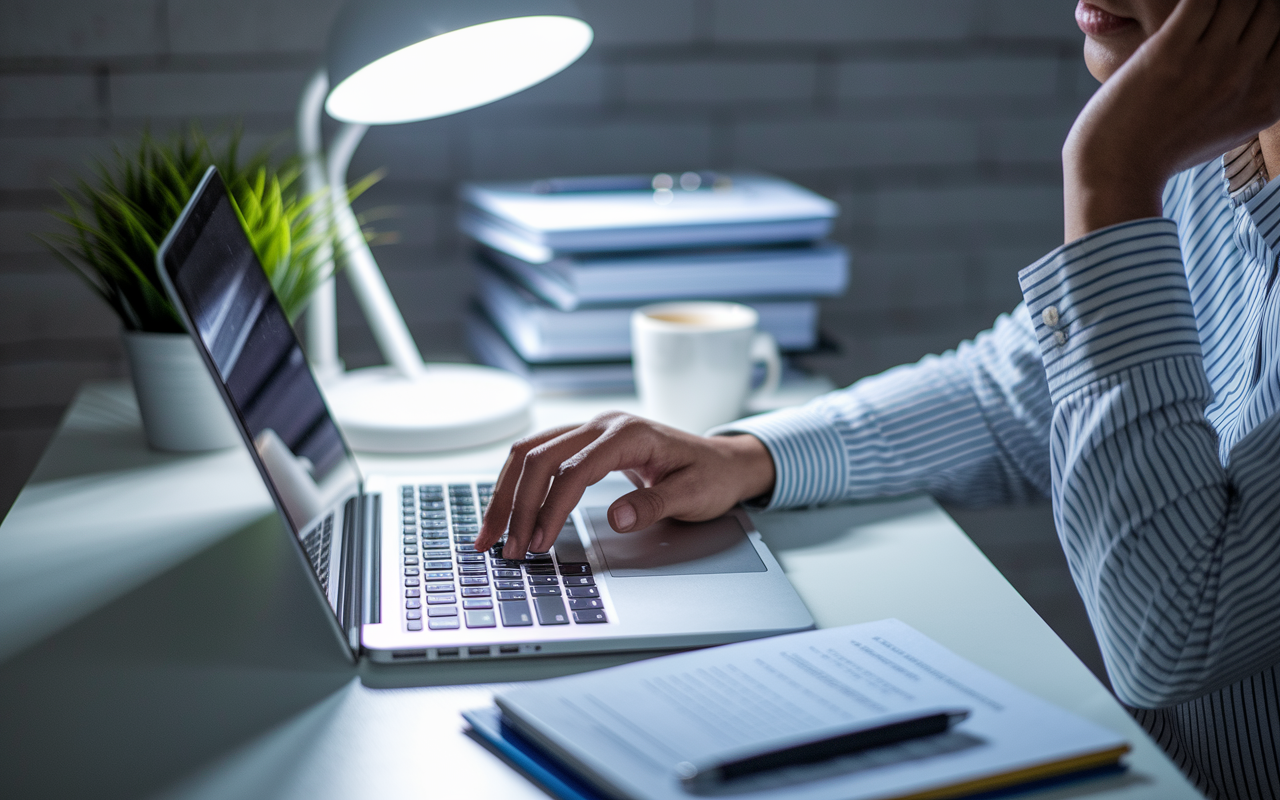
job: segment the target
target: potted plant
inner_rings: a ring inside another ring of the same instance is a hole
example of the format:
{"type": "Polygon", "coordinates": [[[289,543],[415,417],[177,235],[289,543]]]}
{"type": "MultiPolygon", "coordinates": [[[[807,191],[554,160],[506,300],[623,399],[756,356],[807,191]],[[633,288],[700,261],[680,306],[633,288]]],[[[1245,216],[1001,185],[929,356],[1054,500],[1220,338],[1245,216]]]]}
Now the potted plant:
{"type": "Polygon", "coordinates": [[[54,213],[71,231],[49,235],[43,241],[113,309],[122,322],[124,343],[148,442],[155,450],[198,451],[230,447],[240,438],[195,347],[160,282],[155,265],[156,252],[210,164],[217,164],[245,229],[291,322],[302,312],[315,287],[330,276],[332,231],[323,200],[300,192],[300,168],[295,160],[273,167],[265,149],[240,162],[238,134],[232,133],[219,154],[200,129],[195,127],[161,140],[144,131],[133,151],[116,150],[111,164],[98,163],[95,183],[80,179],[75,191],[60,190],[70,209],[54,213]]]}

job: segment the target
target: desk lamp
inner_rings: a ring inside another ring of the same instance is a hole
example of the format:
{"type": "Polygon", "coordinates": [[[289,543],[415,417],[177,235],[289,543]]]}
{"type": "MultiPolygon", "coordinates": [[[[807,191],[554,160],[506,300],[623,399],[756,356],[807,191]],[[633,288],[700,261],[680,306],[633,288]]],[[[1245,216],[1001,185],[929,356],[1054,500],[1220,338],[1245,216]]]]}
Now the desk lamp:
{"type": "Polygon", "coordinates": [[[332,410],[354,449],[376,452],[422,452],[480,445],[519,433],[529,425],[532,391],[525,381],[505,371],[468,364],[424,364],[351,209],[345,187],[350,160],[369,126],[433,119],[484,105],[539,83],[570,65],[588,48],[594,35],[570,0],[350,0],[340,11],[331,30],[326,63],[305,88],[298,112],[299,149],[306,166],[304,176],[308,192],[328,191],[348,279],[388,365],[345,371],[337,352],[336,303],[332,278],[316,290],[307,313],[308,354],[332,410]],[[322,160],[321,111],[344,123],[322,160]]]}

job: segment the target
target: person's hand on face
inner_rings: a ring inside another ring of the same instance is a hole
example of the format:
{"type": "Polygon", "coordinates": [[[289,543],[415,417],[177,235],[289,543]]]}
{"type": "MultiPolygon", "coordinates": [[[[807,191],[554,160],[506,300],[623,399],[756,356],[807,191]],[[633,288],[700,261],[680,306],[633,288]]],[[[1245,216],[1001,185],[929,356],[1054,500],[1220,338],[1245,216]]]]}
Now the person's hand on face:
{"type": "Polygon", "coordinates": [[[1077,21],[1086,34],[1085,59],[1093,75],[1104,83],[1077,118],[1063,149],[1067,242],[1107,225],[1161,214],[1161,194],[1166,181],[1177,172],[1220,155],[1280,120],[1280,0],[1082,0],[1076,12],[1077,21]]]}
{"type": "Polygon", "coordinates": [[[666,517],[687,521],[714,519],[739,502],[769,492],[774,482],[774,464],[762,442],[750,435],[710,437],[692,435],[630,414],[612,412],[600,415],[584,425],[555,428],[514,444],[495,486],[475,547],[478,552],[491,548],[505,532],[509,535],[502,556],[522,560],[527,552],[547,552],[585,489],[613,471],[623,471],[638,488],[614,502],[607,513],[611,526],[618,532],[638,531],[666,517]]]}

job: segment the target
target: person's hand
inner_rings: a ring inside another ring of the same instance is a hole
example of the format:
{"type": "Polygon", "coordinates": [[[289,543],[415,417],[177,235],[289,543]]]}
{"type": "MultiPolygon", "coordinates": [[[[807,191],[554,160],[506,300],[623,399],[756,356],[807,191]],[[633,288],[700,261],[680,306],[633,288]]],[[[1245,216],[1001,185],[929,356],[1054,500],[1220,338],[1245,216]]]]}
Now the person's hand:
{"type": "Polygon", "coordinates": [[[490,548],[507,532],[504,558],[523,559],[527,551],[544,552],[549,549],[585,489],[613,471],[623,471],[638,488],[615,501],[608,510],[608,521],[618,533],[642,529],[665,517],[688,521],[713,520],[741,501],[771,491],[775,471],[771,457],[761,441],[750,435],[707,437],[689,434],[649,420],[619,412],[607,412],[582,425],[561,427],[537,434],[514,444],[498,479],[475,546],[477,552],[490,548]]]}
{"type": "Polygon", "coordinates": [[[1117,223],[1162,214],[1161,197],[1165,183],[1177,172],[1225,153],[1280,119],[1280,0],[1180,0],[1168,18],[1097,91],[1074,123],[1063,150],[1066,241],[1072,241],[1089,232],[1117,223]]]}

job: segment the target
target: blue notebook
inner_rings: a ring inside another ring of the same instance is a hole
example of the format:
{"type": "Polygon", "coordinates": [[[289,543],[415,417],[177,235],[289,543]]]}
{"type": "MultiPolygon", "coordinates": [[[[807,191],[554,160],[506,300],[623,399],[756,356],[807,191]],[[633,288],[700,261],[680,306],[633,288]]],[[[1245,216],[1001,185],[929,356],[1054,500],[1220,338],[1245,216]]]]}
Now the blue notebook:
{"type": "Polygon", "coordinates": [[[1029,694],[951,652],[895,619],[793,634],[642,661],[605,670],[518,685],[495,695],[496,709],[466,714],[474,733],[551,794],[567,798],[609,797],[636,800],[684,800],[692,795],[678,778],[676,766],[746,749],[764,750],[801,732],[830,730],[833,720],[870,721],[920,708],[965,708],[969,717],[945,733],[844,755],[814,764],[788,766],[738,779],[715,790],[716,796],[749,796],[754,800],[828,800],[998,797],[1118,771],[1128,745],[1111,731],[1029,694]]]}

